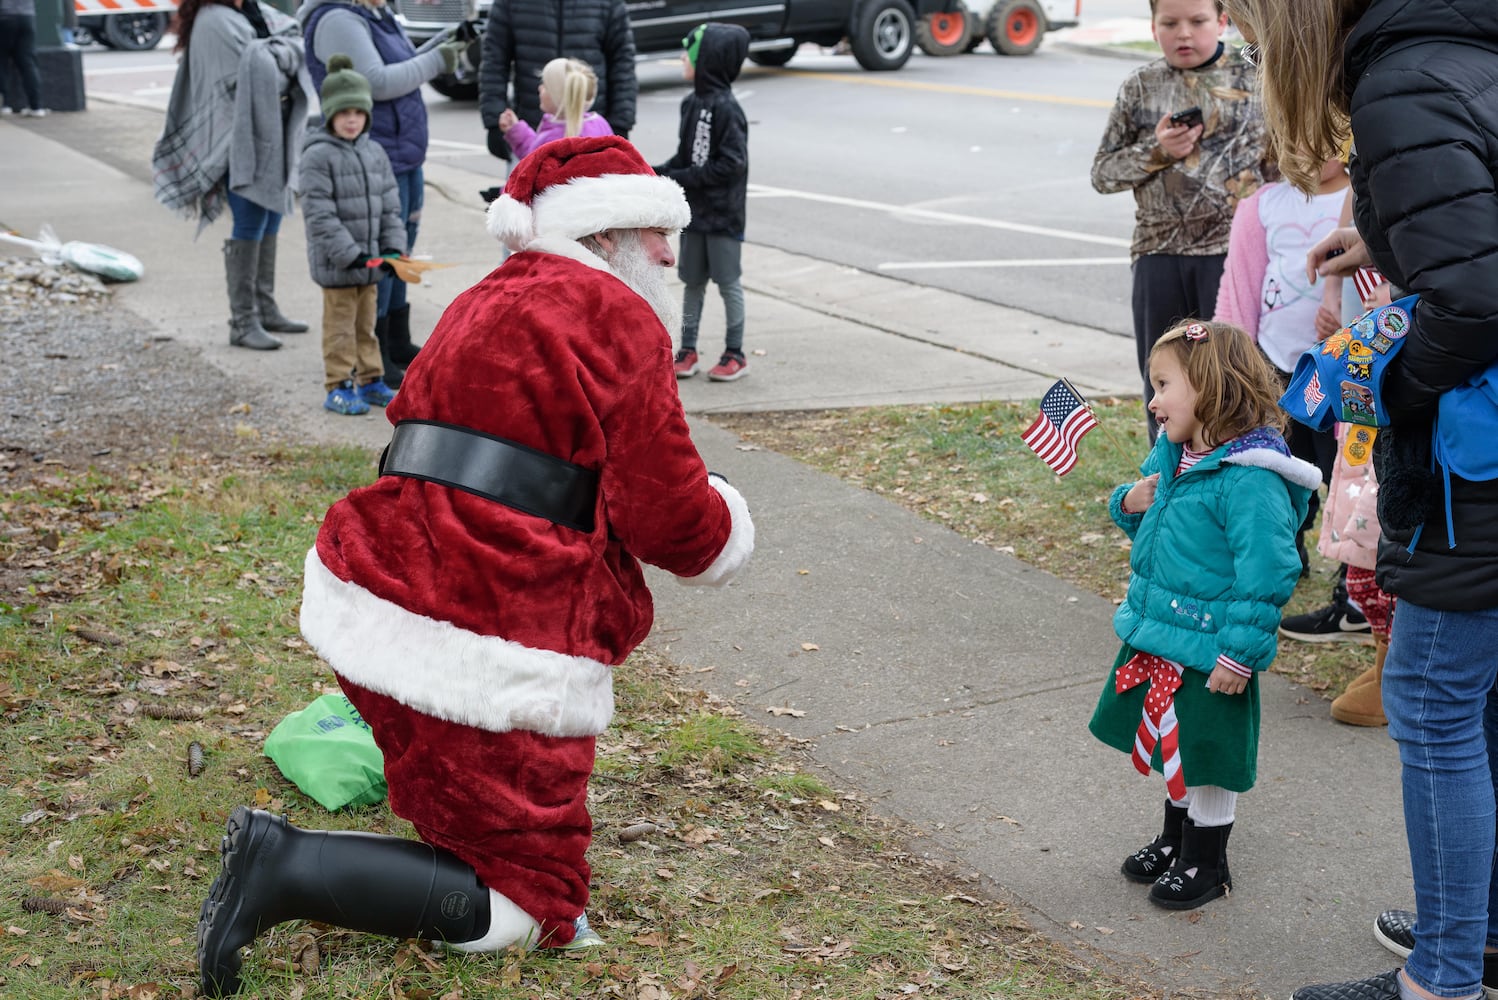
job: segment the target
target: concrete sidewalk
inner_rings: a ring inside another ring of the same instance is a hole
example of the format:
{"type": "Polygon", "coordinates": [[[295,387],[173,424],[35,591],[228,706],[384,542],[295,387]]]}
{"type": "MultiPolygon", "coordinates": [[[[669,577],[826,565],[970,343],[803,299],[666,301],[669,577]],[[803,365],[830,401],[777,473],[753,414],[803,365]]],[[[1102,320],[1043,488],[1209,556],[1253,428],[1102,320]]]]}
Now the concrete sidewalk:
{"type": "MultiPolygon", "coordinates": [[[[1370,974],[1396,965],[1369,933],[1377,911],[1413,899],[1401,821],[1397,753],[1384,731],[1338,727],[1320,696],[1266,676],[1259,785],[1242,799],[1231,851],[1236,893],[1191,914],[1159,911],[1117,873],[1122,858],[1158,832],[1163,782],[1136,775],[1125,757],[1092,741],[1085,726],[1115,651],[1110,603],[780,455],[747,449],[708,419],[715,412],[1034,397],[1061,374],[1089,393],[1137,392],[1133,344],[1129,340],[751,244],[744,255],[753,343],[752,376],[728,385],[689,379],[680,388],[707,463],[737,483],[754,510],[760,544],[747,575],[725,592],[701,593],[656,575],[657,627],[650,641],[755,720],[812,741],[830,783],[859,791],[924,832],[923,848],[1029,910],[1039,930],[1139,970],[1153,982],[1216,996],[1284,996],[1301,984],[1370,974]],[[779,705],[796,708],[801,717],[769,715],[779,705]]],[[[139,108],[105,109],[0,126],[0,218],[27,235],[49,222],[62,238],[108,243],[142,257],[146,279],[117,289],[117,301],[161,332],[198,347],[204,360],[228,373],[259,412],[306,440],[381,446],[389,435],[382,417],[344,418],[322,411],[320,351],[315,331],[268,355],[229,348],[219,244],[228,232],[222,221],[194,243],[192,227],[154,204],[149,181],[149,151],[160,116],[139,108]]],[[[418,250],[453,265],[412,290],[414,329],[424,335],[449,300],[499,262],[498,248],[483,231],[478,175],[433,163],[418,250]]],[[[315,319],[321,297],[302,275],[302,225],[293,216],[282,235],[281,300],[288,313],[315,319]]],[[[722,322],[709,311],[703,343],[722,322]]]]}

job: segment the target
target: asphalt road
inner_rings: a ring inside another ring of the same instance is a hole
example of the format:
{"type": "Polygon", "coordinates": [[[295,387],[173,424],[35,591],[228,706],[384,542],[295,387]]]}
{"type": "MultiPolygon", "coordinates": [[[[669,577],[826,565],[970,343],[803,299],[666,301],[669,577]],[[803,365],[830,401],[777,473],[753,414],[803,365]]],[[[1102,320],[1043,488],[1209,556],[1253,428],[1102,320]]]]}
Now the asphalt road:
{"type": "MultiPolygon", "coordinates": [[[[805,46],[785,70],[747,66],[735,90],[751,121],[751,197],[747,235],[751,241],[1119,334],[1130,334],[1128,252],[1133,206],[1129,196],[1093,193],[1087,175],[1117,85],[1136,63],[1053,45],[1049,40],[1031,57],[1006,58],[984,47],[969,55],[938,60],[917,53],[898,73],[861,72],[852,59],[805,46]]],[[[85,81],[88,93],[164,107],[175,68],[168,42],[153,52],[136,53],[84,50],[85,81]]],[[[428,156],[474,173],[476,188],[500,182],[504,168],[486,153],[475,104],[454,102],[428,91],[432,138],[428,156]]],[[[641,62],[640,117],[632,138],[654,162],[674,151],[678,104],[686,91],[675,61],[641,62]]]]}

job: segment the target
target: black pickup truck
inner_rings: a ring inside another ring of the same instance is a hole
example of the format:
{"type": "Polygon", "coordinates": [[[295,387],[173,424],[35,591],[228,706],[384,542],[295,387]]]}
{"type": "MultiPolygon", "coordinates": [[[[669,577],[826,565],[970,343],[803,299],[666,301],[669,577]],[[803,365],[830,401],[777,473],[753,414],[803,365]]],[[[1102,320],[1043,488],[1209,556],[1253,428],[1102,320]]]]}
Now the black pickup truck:
{"type": "MultiPolygon", "coordinates": [[[[751,32],[750,60],[762,66],[784,66],[803,42],[832,46],[846,38],[858,65],[869,70],[897,70],[906,63],[916,42],[917,23],[929,15],[961,9],[962,0],[724,0],[638,0],[627,4],[637,52],[641,56],[678,52],[683,38],[695,25],[711,20],[739,24],[751,32]]],[[[489,0],[392,0],[397,18],[417,45],[434,35],[466,23],[481,31],[487,21],[489,0]]],[[[453,99],[474,99],[477,95],[476,80],[444,77],[432,81],[435,89],[453,99]]]]}

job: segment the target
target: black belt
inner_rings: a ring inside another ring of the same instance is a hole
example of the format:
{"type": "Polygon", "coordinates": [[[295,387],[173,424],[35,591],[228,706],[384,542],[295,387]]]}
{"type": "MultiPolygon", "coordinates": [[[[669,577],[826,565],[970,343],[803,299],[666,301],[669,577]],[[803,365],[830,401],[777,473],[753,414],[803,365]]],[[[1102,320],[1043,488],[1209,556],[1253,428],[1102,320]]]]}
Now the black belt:
{"type": "Polygon", "coordinates": [[[454,425],[422,420],[399,421],[380,461],[380,474],[408,477],[446,485],[585,533],[593,530],[599,473],[514,442],[454,425]]]}

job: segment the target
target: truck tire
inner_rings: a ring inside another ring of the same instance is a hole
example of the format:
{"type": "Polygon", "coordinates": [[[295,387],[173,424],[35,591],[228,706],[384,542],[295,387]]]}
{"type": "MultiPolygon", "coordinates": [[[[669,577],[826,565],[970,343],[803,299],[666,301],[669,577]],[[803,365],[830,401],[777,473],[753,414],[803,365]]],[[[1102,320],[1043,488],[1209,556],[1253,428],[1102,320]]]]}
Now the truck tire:
{"type": "Polygon", "coordinates": [[[915,26],[915,40],[922,52],[929,56],[941,57],[971,52],[970,43],[975,36],[981,43],[982,35],[974,14],[963,4],[959,4],[956,10],[950,13],[934,13],[919,19],[915,26]]]}
{"type": "Polygon", "coordinates": [[[748,57],[750,61],[756,65],[766,67],[782,67],[788,64],[798,51],[799,46],[794,45],[781,49],[771,49],[760,51],[751,51],[748,57]]]}
{"type": "Polygon", "coordinates": [[[899,69],[907,62],[914,48],[914,13],[906,0],[864,0],[854,18],[854,28],[850,41],[854,58],[863,69],[873,71],[890,71],[899,69]]]}
{"type": "Polygon", "coordinates": [[[1045,30],[1046,18],[1037,0],[998,0],[989,13],[986,24],[986,36],[996,52],[1005,55],[1027,55],[1033,53],[1039,45],[1045,30]]]}
{"type": "Polygon", "coordinates": [[[154,49],[165,33],[168,23],[167,14],[157,12],[140,12],[111,15],[104,18],[101,42],[111,48],[129,51],[141,51],[154,49]]]}
{"type": "Polygon", "coordinates": [[[429,82],[430,86],[443,96],[455,101],[477,101],[479,97],[479,87],[477,81],[472,79],[460,80],[453,75],[444,74],[434,78],[429,82]]]}

